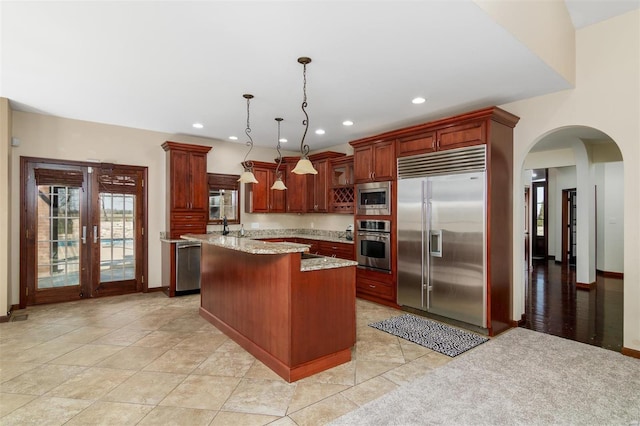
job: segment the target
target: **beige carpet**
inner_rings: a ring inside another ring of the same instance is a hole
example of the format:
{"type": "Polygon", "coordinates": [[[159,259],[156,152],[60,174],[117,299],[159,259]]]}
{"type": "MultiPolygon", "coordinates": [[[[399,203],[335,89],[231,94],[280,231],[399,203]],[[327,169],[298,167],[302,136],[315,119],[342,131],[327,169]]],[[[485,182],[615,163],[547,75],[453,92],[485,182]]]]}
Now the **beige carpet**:
{"type": "Polygon", "coordinates": [[[519,328],[510,331],[457,357],[449,363],[334,421],[334,425],[535,425],[542,424],[569,425],[638,425],[640,421],[640,360],[624,356],[615,352],[545,334],[519,328]]]}

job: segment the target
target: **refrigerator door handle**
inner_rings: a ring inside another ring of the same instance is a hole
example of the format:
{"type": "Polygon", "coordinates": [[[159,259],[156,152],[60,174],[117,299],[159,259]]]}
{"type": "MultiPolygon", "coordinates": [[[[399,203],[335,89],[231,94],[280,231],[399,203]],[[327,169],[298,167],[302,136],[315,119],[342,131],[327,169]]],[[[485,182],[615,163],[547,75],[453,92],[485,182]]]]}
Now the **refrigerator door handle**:
{"type": "Polygon", "coordinates": [[[428,179],[423,182],[422,191],[423,189],[423,197],[422,232],[422,273],[423,280],[422,291],[422,296],[423,302],[427,311],[430,309],[430,293],[431,289],[430,276],[430,266],[429,257],[427,254],[429,251],[429,241],[426,236],[429,235],[430,227],[430,206],[431,194],[430,187],[431,183],[428,179]]]}

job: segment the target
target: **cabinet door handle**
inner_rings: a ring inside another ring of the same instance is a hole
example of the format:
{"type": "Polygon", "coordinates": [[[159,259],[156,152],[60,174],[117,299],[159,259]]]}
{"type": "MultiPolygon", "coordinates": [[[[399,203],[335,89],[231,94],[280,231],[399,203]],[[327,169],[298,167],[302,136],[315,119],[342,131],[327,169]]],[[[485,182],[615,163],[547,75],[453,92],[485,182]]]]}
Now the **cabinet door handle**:
{"type": "Polygon", "coordinates": [[[82,234],[81,241],[82,239],[82,244],[86,244],[86,226],[83,226],[82,229],[82,234]]]}
{"type": "Polygon", "coordinates": [[[370,283],[369,287],[372,288],[376,288],[376,286],[375,285],[371,285],[370,283]]]}
{"type": "Polygon", "coordinates": [[[97,243],[98,239],[97,232],[97,225],[94,225],[93,228],[93,242],[96,243],[97,243]]]}

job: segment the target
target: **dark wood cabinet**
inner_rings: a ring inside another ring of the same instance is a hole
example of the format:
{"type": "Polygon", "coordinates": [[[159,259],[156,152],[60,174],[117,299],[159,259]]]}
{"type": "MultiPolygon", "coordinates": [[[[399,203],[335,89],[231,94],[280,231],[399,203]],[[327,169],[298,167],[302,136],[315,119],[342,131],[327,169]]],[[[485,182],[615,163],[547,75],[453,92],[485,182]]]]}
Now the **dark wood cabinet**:
{"type": "Polygon", "coordinates": [[[438,150],[457,148],[482,144],[486,143],[486,120],[464,123],[436,130],[438,150]]]}
{"type": "Polygon", "coordinates": [[[344,157],[332,159],[330,163],[329,179],[331,188],[330,190],[329,211],[333,213],[338,213],[353,214],[354,210],[354,169],[353,156],[346,156],[344,157]]]}
{"type": "Polygon", "coordinates": [[[435,131],[431,131],[426,133],[417,135],[398,138],[397,143],[397,156],[399,157],[422,154],[436,151],[437,147],[436,140],[437,142],[435,131]]]}
{"type": "Polygon", "coordinates": [[[287,241],[301,244],[305,244],[310,246],[308,252],[312,254],[320,254],[320,249],[319,242],[318,240],[301,238],[295,238],[293,239],[287,239],[287,241]]]}
{"type": "Polygon", "coordinates": [[[245,192],[246,196],[245,201],[245,211],[248,213],[265,213],[269,211],[269,185],[270,169],[262,168],[258,166],[254,166],[253,173],[259,183],[245,183],[245,192]]]}
{"type": "Polygon", "coordinates": [[[322,240],[318,242],[318,253],[324,256],[333,257],[350,260],[355,260],[354,244],[345,243],[329,241],[322,240]]]}
{"type": "Polygon", "coordinates": [[[356,292],[358,297],[385,305],[396,307],[396,286],[393,274],[379,272],[367,269],[357,268],[356,273],[356,292]]]}
{"type": "Polygon", "coordinates": [[[167,228],[171,239],[178,238],[185,233],[205,233],[208,215],[208,179],[206,171],[207,167],[207,154],[212,147],[187,144],[168,141],[161,146],[167,152],[167,228]]]}
{"type": "MultiPolygon", "coordinates": [[[[396,146],[397,157],[402,157],[449,149],[459,148],[487,143],[487,119],[456,120],[451,118],[435,122],[425,124],[402,130],[402,134],[397,137],[396,146]]],[[[393,137],[390,134],[386,137],[393,137]]]]}
{"type": "MultiPolygon", "coordinates": [[[[274,168],[269,174],[269,212],[274,213],[286,213],[286,204],[287,194],[288,190],[278,190],[270,189],[278,177],[274,168]]],[[[281,178],[286,187],[287,181],[285,177],[285,169],[283,165],[279,169],[281,173],[281,178]]]]}
{"type": "MultiPolygon", "coordinates": [[[[207,154],[211,149],[211,147],[167,141],[161,145],[166,152],[167,200],[166,225],[168,239],[178,239],[182,235],[190,233],[205,234],[208,220],[208,195],[207,154]]],[[[175,296],[176,280],[175,270],[176,252],[175,243],[163,243],[161,248],[163,261],[162,270],[162,285],[166,293],[171,297],[175,296]]]]}
{"type": "Polygon", "coordinates": [[[354,148],[354,177],[355,183],[361,183],[377,181],[384,181],[395,180],[395,165],[396,159],[395,155],[394,140],[389,141],[375,141],[371,142],[367,141],[363,143],[356,141],[350,143],[354,148]]]}
{"type": "Polygon", "coordinates": [[[346,154],[329,151],[309,155],[309,159],[319,173],[315,175],[301,175],[293,174],[292,172],[300,157],[283,157],[283,164],[286,165],[287,191],[286,212],[296,213],[319,212],[329,212],[331,199],[329,193],[331,172],[330,161],[335,158],[341,158],[346,154]]]}
{"type": "Polygon", "coordinates": [[[290,172],[294,169],[298,159],[297,157],[287,157],[285,170],[287,182],[286,212],[293,213],[305,213],[307,210],[307,175],[300,175],[290,172]]]}
{"type": "Polygon", "coordinates": [[[329,160],[326,159],[313,161],[314,168],[318,171],[318,175],[309,175],[308,186],[308,192],[309,190],[307,212],[329,212],[329,206],[328,190],[329,186],[329,160]]]}
{"type": "Polygon", "coordinates": [[[331,160],[345,157],[346,154],[328,151],[311,155],[310,158],[318,174],[309,176],[307,183],[308,192],[307,203],[307,212],[329,212],[331,203],[330,191],[331,183],[331,160]]]}
{"type": "MultiPolygon", "coordinates": [[[[253,161],[254,167],[253,173],[258,183],[245,184],[245,211],[248,213],[281,213],[286,211],[286,199],[288,190],[273,190],[271,188],[276,179],[276,170],[277,164],[272,163],[253,161]]],[[[284,166],[281,167],[283,181],[286,186],[284,166]]]]}

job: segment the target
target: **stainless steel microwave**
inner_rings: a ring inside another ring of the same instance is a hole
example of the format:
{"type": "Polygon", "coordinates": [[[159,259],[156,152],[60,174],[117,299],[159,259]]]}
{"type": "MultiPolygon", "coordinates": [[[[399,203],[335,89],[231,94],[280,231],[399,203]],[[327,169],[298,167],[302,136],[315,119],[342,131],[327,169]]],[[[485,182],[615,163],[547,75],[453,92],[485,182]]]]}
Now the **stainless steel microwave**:
{"type": "Polygon", "coordinates": [[[356,213],[359,215],[391,215],[391,194],[392,182],[387,181],[385,182],[375,182],[359,184],[356,185],[357,204],[356,213]]]}

